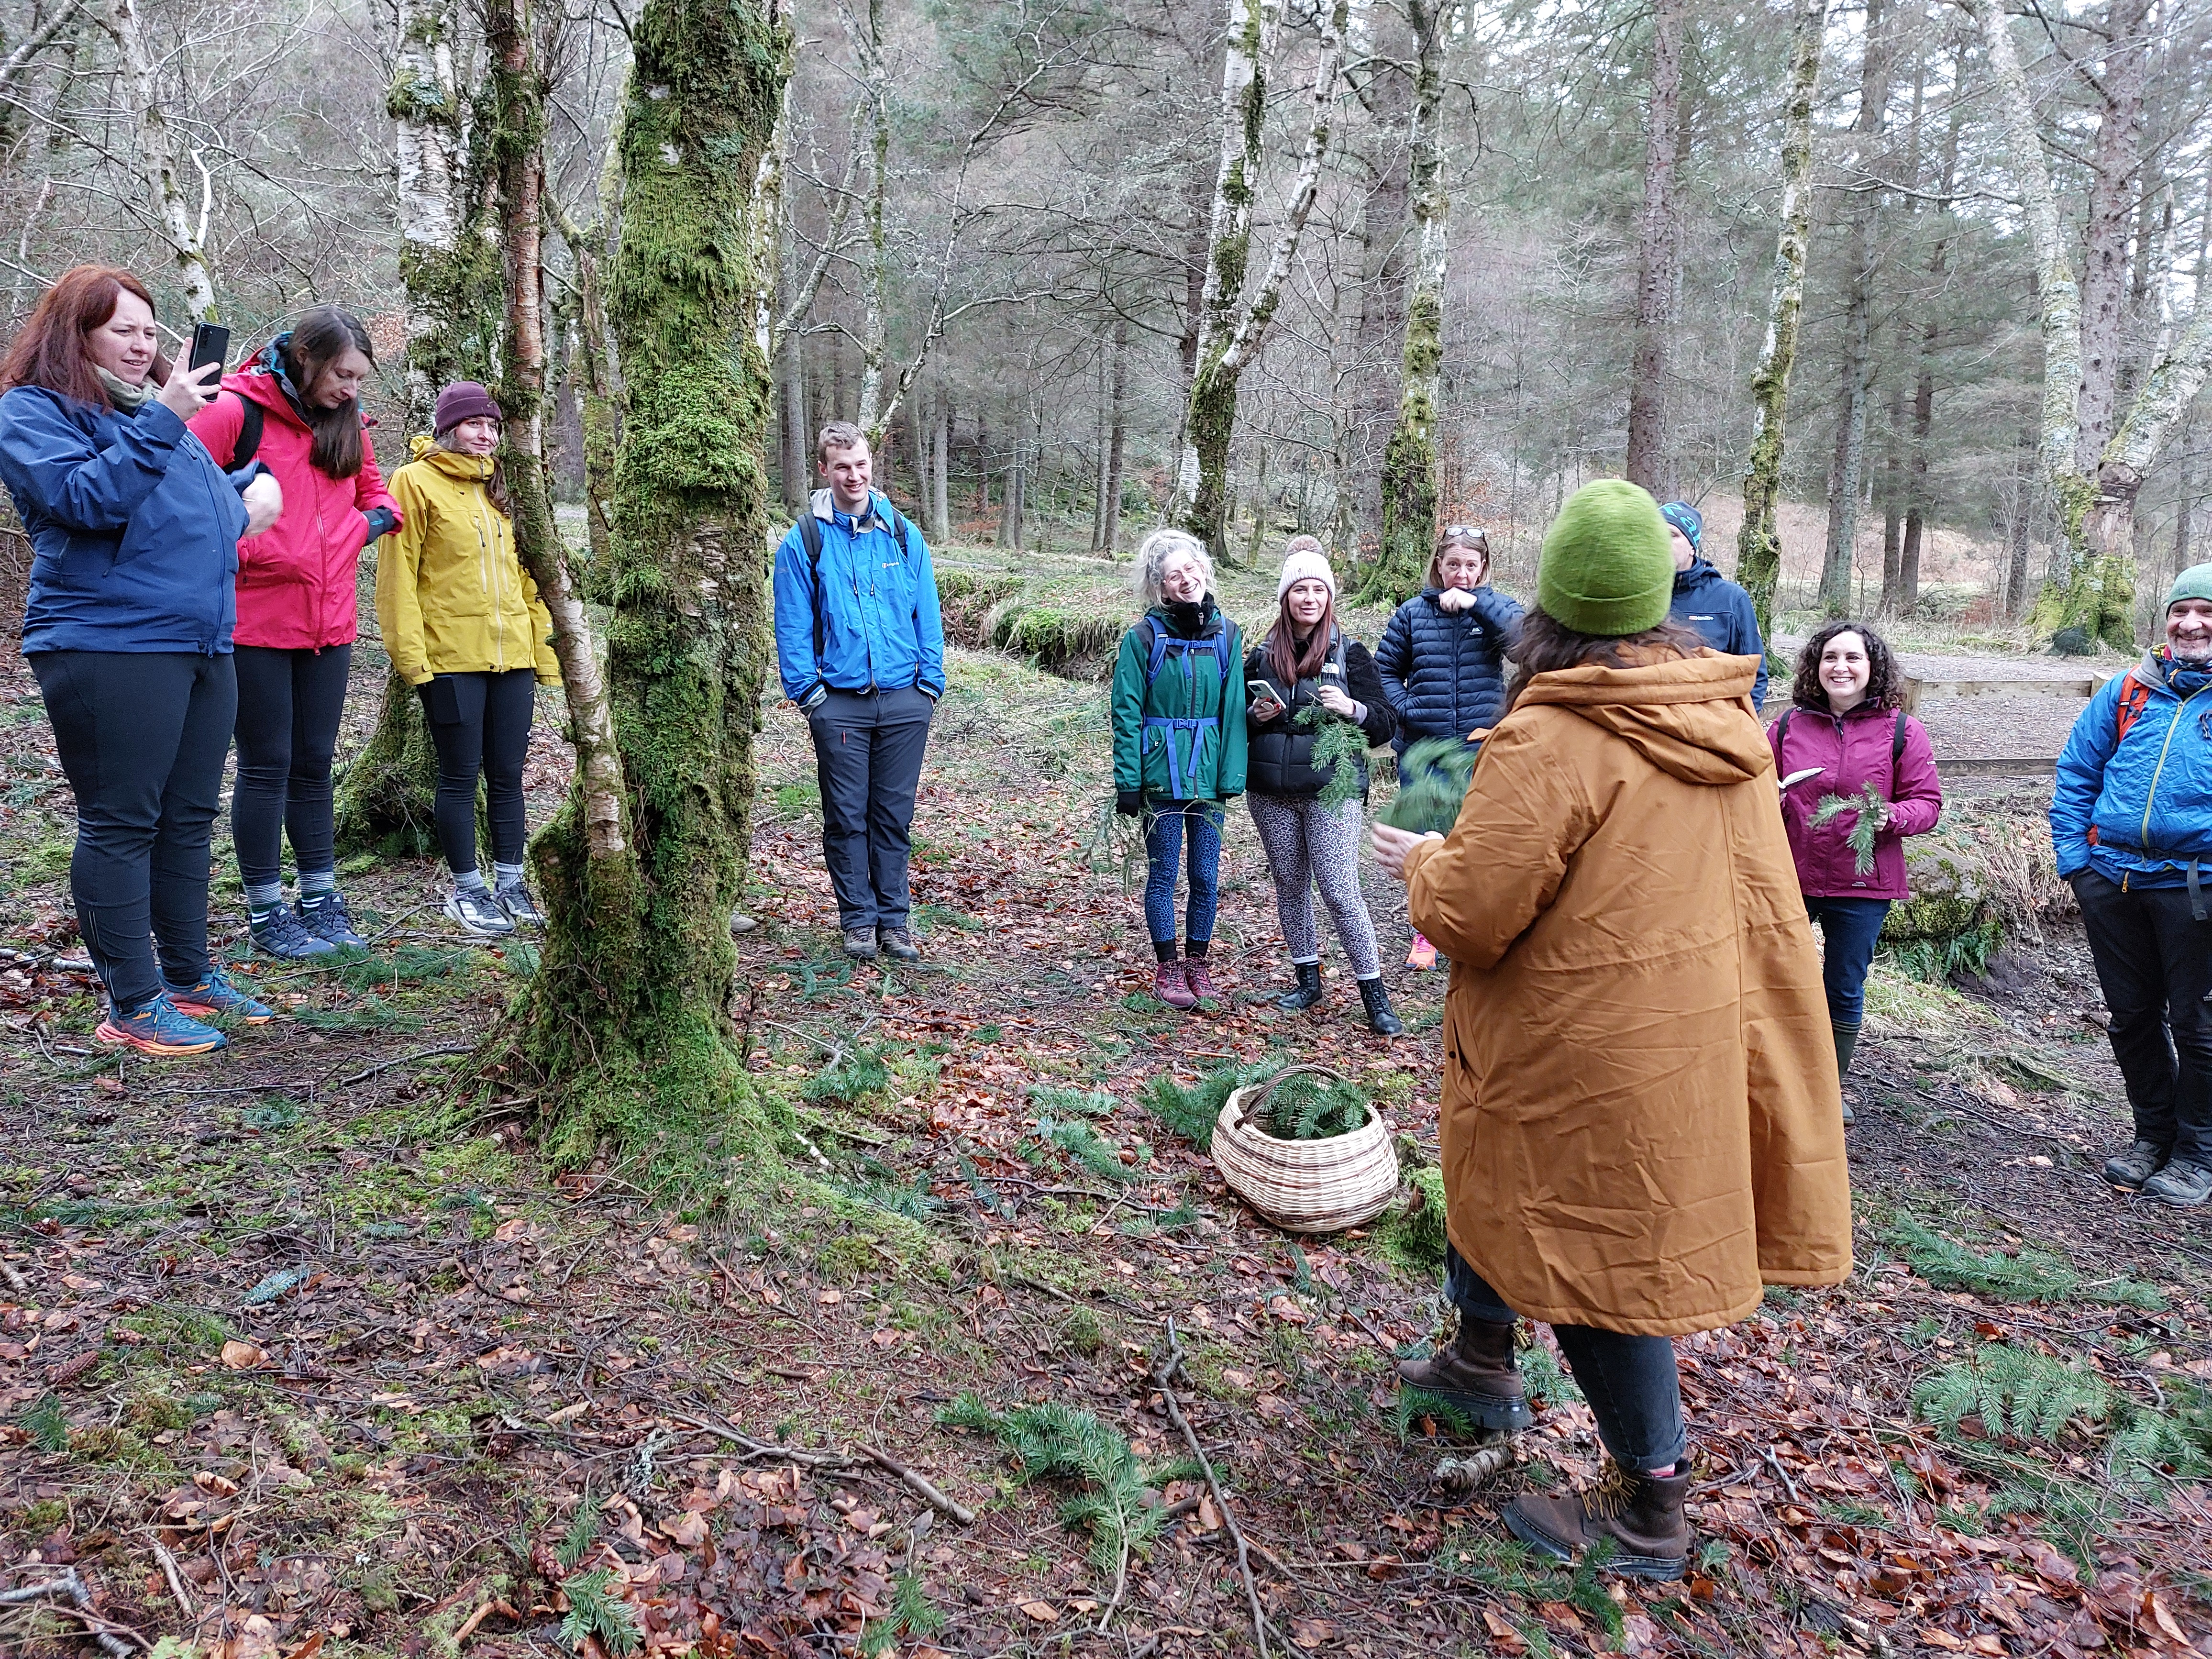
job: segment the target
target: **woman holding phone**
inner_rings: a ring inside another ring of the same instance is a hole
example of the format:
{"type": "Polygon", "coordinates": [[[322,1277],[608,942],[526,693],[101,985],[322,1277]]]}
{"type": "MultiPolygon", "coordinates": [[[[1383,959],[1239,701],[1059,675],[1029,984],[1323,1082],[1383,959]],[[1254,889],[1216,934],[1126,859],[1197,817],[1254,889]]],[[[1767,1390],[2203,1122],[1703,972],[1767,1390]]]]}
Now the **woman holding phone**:
{"type": "Polygon", "coordinates": [[[210,958],[206,926],[210,837],[236,707],[233,634],[239,538],[266,532],[283,506],[277,480],[257,466],[227,476],[186,427],[213,393],[221,367],[174,366],[161,355],[151,295],[139,278],[118,269],[81,264],[48,289],[0,366],[0,471],[34,550],[21,648],[39,684],[78,813],[70,885],[81,932],[111,1005],[97,1039],[159,1056],[199,1054],[226,1045],[212,1017],[262,1024],[271,1011],[231,986],[210,958]]]}
{"type": "Polygon", "coordinates": [[[336,880],[332,767],[358,624],[357,572],[361,552],[397,526],[399,514],[377,467],[358,398],[374,365],[370,337],[358,319],[335,306],[313,308],[222,383],[222,393],[192,419],[191,429],[221,465],[253,458],[276,474],[287,507],[268,536],[241,550],[237,586],[238,769],[232,807],[233,835],[255,949],[279,959],[307,959],[366,945],[351,924],[336,880]],[[280,856],[289,834],[299,876],[297,908],[284,904],[280,856]]]}
{"type": "Polygon", "coordinates": [[[1307,1010],[1322,1000],[1319,945],[1311,890],[1319,883],[1340,945],[1352,963],[1371,1030],[1387,1036],[1402,1032],[1382,980],[1378,943],[1359,884],[1358,852],[1368,778],[1364,756],[1322,769],[1315,763],[1315,750],[1328,724],[1349,721],[1371,747],[1389,741],[1397,724],[1368,651],[1339,629],[1334,613],[1335,578],[1319,539],[1302,535],[1290,542],[1279,580],[1279,616],[1265,639],[1246,659],[1249,744],[1248,803],[1274,880],[1279,916],[1297,983],[1276,1003],[1287,1012],[1307,1010]],[[1342,766],[1354,768],[1356,779],[1338,779],[1342,766]]]}

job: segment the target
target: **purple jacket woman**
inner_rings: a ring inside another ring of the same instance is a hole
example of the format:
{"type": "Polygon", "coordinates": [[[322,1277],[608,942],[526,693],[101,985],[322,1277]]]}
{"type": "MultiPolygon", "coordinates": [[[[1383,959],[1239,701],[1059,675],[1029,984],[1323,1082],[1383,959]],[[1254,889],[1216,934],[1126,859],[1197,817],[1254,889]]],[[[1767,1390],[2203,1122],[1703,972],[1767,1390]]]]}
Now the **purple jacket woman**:
{"type": "MultiPolygon", "coordinates": [[[[1862,623],[1829,623],[1812,636],[1799,657],[1789,708],[1768,731],[1782,791],[1782,811],[1808,916],[1822,931],[1824,979],[1840,1074],[1848,1071],[1863,1018],[1864,983],[1890,902],[1910,896],[1902,838],[1934,829],[1943,801],[1926,730],[1901,710],[1905,679],[1886,641],[1862,623]],[[1859,820],[1856,811],[1838,811],[1817,827],[1813,822],[1824,799],[1862,798],[1869,787],[1883,804],[1870,868],[1863,871],[1849,840],[1859,820]]],[[[1844,1103],[1844,1120],[1852,1121],[1850,1104],[1844,1103]]]]}
{"type": "Polygon", "coordinates": [[[1779,779],[1816,767],[1820,774],[1784,792],[1781,804],[1802,891],[1807,897],[1850,897],[1895,901],[1908,897],[1903,837],[1932,830],[1941,817],[1942,799],[1929,736],[1918,721],[1899,711],[1862,703],[1840,717],[1823,709],[1793,707],[1768,730],[1779,779]],[[1829,795],[1856,796],[1869,784],[1891,805],[1875,843],[1873,872],[1862,876],[1847,841],[1856,821],[1851,814],[1839,814],[1817,828],[1810,822],[1820,801],[1829,795]]]}

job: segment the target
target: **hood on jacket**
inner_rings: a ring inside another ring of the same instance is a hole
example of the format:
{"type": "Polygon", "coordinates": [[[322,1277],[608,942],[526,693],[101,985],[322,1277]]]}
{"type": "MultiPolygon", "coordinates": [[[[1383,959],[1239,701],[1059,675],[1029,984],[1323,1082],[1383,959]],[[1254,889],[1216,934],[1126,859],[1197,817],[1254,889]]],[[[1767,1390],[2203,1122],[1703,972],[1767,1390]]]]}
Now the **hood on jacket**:
{"type": "Polygon", "coordinates": [[[410,458],[413,462],[428,464],[449,476],[462,479],[483,480],[490,477],[496,458],[492,456],[469,456],[441,447],[434,435],[421,434],[411,440],[410,458]]]}
{"type": "Polygon", "coordinates": [[[279,336],[258,351],[239,370],[241,392],[249,392],[265,408],[283,415],[299,426],[312,428],[312,420],[301,392],[292,381],[285,365],[284,350],[291,337],[289,331],[279,336]]]}
{"type": "Polygon", "coordinates": [[[1772,771],[1773,760],[1764,731],[1746,706],[1757,675],[1754,659],[1705,651],[1692,658],[1652,662],[1620,669],[1589,665],[1534,676],[1520,702],[1562,706],[1633,745],[1652,765],[1687,783],[1718,787],[1733,786],[1772,771]]]}
{"type": "Polygon", "coordinates": [[[1694,556],[1690,566],[1674,574],[1673,592],[1678,595],[1697,591],[1716,581],[1725,580],[1713,564],[1701,555],[1694,556]]]}

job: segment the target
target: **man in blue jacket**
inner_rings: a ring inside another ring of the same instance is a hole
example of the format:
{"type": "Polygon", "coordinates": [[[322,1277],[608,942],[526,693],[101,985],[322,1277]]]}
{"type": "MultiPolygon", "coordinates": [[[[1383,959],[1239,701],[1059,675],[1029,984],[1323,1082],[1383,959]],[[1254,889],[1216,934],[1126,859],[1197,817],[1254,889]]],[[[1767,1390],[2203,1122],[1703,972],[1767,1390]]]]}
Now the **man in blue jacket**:
{"type": "Polygon", "coordinates": [[[2078,719],[2058,762],[2051,819],[2057,870],[2075,890],[2110,1019],[2108,1033],[2134,1117],[2134,1144],[2103,1165],[2107,1181],[2179,1207],[2200,1206],[2212,1194],[2212,1011],[2203,1000],[2212,988],[2212,932],[2200,865],[2212,863],[2212,563],[2184,570],[2167,594],[2162,640],[2129,672],[2106,681],[2078,719]]]}
{"type": "Polygon", "coordinates": [[[817,757],[825,859],[837,900],[845,951],[859,960],[919,958],[909,932],[910,828],[932,714],[945,686],[942,623],[929,553],[921,535],[872,484],[872,458],[866,435],[852,422],[832,422],[817,436],[817,468],[825,483],[777,550],[773,576],[775,623],[781,687],[807,717],[817,757]]]}
{"type": "Polygon", "coordinates": [[[1767,687],[1764,644],[1751,599],[1741,586],[1723,577],[1699,553],[1702,515],[1686,502],[1669,501],[1659,509],[1670,532],[1675,571],[1669,618],[1694,629],[1712,648],[1728,653],[1760,657],[1753,693],[1755,708],[1763,706],[1767,687]]]}

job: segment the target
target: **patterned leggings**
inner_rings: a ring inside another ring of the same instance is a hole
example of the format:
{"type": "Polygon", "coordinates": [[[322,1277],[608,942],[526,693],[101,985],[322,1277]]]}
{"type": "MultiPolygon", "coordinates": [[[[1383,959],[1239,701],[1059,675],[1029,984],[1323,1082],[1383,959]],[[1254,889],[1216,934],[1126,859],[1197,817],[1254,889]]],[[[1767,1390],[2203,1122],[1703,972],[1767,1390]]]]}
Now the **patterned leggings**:
{"type": "Polygon", "coordinates": [[[1225,810],[1219,802],[1208,800],[1176,803],[1146,799],[1144,818],[1148,872],[1145,891],[1145,907],[1149,934],[1154,945],[1173,945],[1177,938],[1174,899],[1179,865],[1183,863],[1187,826],[1188,890],[1184,921],[1186,939],[1194,943],[1210,943],[1218,907],[1218,870],[1225,810]]]}
{"type": "Polygon", "coordinates": [[[1358,860],[1363,823],[1362,804],[1357,799],[1325,809],[1316,798],[1278,798],[1253,793],[1247,798],[1275,884],[1279,922],[1293,963],[1306,964],[1319,961],[1318,936],[1311,889],[1317,882],[1329,910],[1337,937],[1358,979],[1376,978],[1381,971],[1376,933],[1360,888],[1358,860]]]}

